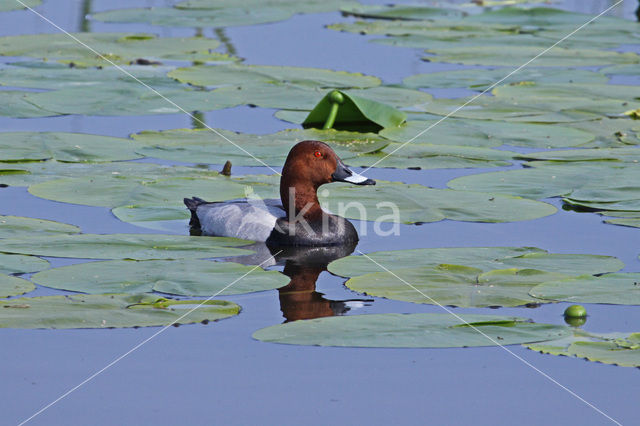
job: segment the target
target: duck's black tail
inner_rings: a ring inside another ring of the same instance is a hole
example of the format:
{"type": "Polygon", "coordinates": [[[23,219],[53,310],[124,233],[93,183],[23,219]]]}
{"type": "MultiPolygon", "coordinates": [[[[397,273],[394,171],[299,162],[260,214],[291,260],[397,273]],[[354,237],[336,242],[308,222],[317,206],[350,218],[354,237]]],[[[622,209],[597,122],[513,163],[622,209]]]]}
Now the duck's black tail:
{"type": "Polygon", "coordinates": [[[184,198],[184,203],[191,212],[191,216],[190,223],[191,228],[200,228],[200,222],[196,212],[198,206],[207,203],[206,201],[197,197],[191,198],[184,198]]]}

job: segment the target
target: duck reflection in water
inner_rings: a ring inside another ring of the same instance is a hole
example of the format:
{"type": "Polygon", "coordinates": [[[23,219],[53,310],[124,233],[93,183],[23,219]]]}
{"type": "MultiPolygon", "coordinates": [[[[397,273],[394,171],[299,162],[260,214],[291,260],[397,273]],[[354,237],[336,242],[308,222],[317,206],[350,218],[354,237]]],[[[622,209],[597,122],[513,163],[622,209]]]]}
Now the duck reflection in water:
{"type": "Polygon", "coordinates": [[[316,283],[320,274],[327,269],[328,264],[332,261],[349,255],[354,251],[356,244],[335,246],[299,247],[268,247],[262,243],[258,243],[246,248],[255,250],[257,254],[227,259],[246,264],[259,264],[270,256],[274,256],[274,260],[270,266],[285,264],[283,273],[290,278],[290,282],[285,286],[278,289],[279,295],[280,307],[286,322],[332,316],[343,315],[352,309],[361,307],[370,304],[373,300],[365,299],[330,300],[324,297],[324,294],[316,291],[316,283]]]}

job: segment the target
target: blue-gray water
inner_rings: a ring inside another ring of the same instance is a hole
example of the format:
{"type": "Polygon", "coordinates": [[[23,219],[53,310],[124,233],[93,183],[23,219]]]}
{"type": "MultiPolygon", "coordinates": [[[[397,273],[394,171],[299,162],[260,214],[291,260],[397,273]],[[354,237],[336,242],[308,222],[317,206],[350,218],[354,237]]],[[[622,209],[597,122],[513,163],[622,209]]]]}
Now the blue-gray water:
{"type": "MultiPolygon", "coordinates": [[[[561,424],[602,425],[608,420],[500,348],[446,349],[368,349],[301,347],[254,342],[251,332],[283,321],[276,291],[224,298],[242,305],[241,315],[215,324],[171,328],[33,420],[33,425],[188,424],[409,424],[561,424]]],[[[0,330],[1,424],[17,424],[158,330],[157,328],[109,330],[0,330]]],[[[365,252],[423,247],[466,246],[535,246],[557,253],[585,253],[617,256],[627,265],[624,271],[639,271],[639,230],[603,224],[598,215],[559,210],[556,215],[528,222],[500,224],[478,224],[447,221],[419,226],[402,226],[400,237],[363,236],[358,249],[365,252]]],[[[393,84],[411,74],[457,67],[420,61],[420,51],[367,43],[367,37],[325,30],[322,25],[345,20],[337,13],[297,16],[282,23],[225,29],[238,53],[247,63],[322,67],[374,74],[393,84]]],[[[539,354],[514,345],[509,349],[624,424],[637,424],[639,370],[539,354]]],[[[77,224],[88,233],[151,232],[116,220],[107,209],[64,204],[34,198],[23,188],[0,188],[0,213],[51,219],[77,224]]],[[[0,130],[56,130],[123,136],[142,130],[190,127],[190,119],[182,114],[138,117],[59,117],[29,120],[0,118],[0,130]]],[[[273,111],[240,107],[205,113],[208,125],[244,132],[270,133],[290,126],[271,117],[273,111]]],[[[588,305],[589,318],[584,328],[593,332],[638,331],[640,313],[637,307],[588,305]]],[[[443,187],[448,179],[482,170],[415,171],[381,169],[369,171],[370,177],[443,187]]],[[[561,323],[565,303],[544,305],[538,308],[456,309],[458,313],[492,313],[530,317],[539,322],[561,323]]],[[[0,35],[35,33],[56,31],[27,11],[0,14],[0,35]]],[[[52,0],[37,9],[68,31],[79,31],[81,1],[52,0]]],[[[377,299],[370,305],[351,313],[414,312],[441,312],[438,307],[377,299]]],[[[132,25],[90,23],[93,31],[145,31],[167,36],[192,35],[194,30],[132,25]]],[[[316,288],[331,300],[358,297],[342,285],[343,280],[324,272],[316,288]]],[[[162,5],[168,1],[93,1],[93,11],[122,7],[162,5]]],[[[595,14],[612,3],[603,1],[567,1],[562,4],[570,9],[595,14]]],[[[638,2],[626,1],[613,13],[631,19],[638,2]]],[[[52,259],[53,267],[70,263],[67,259],[52,259]]],[[[40,289],[35,294],[52,294],[52,290],[40,289]]],[[[262,168],[237,170],[263,173],[262,168]]]]}

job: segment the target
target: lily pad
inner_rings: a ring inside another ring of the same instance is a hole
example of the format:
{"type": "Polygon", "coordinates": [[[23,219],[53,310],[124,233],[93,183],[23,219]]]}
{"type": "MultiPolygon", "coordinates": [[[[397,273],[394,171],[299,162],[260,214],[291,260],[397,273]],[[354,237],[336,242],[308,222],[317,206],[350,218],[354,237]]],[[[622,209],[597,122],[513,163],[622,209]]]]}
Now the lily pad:
{"type": "Polygon", "coordinates": [[[267,66],[236,64],[229,64],[225,65],[205,66],[196,66],[184,68],[179,68],[168,73],[168,76],[181,82],[198,86],[217,87],[231,85],[264,84],[282,84],[305,85],[322,88],[363,88],[379,86],[382,82],[376,77],[368,76],[358,73],[352,73],[315,68],[276,66],[267,66]]]}
{"type": "Polygon", "coordinates": [[[403,269],[395,269],[391,272],[383,271],[356,276],[348,280],[345,285],[352,290],[372,296],[415,303],[433,304],[462,307],[511,307],[545,302],[528,295],[531,288],[536,285],[547,281],[568,278],[568,275],[529,269],[519,269],[515,268],[489,271],[485,273],[480,269],[457,265],[442,264],[436,267],[423,267],[403,269]]]}
{"type": "Polygon", "coordinates": [[[40,256],[94,259],[127,259],[142,260],[165,259],[200,259],[213,257],[234,256],[254,253],[250,250],[240,249],[235,247],[248,245],[250,241],[221,237],[193,237],[177,235],[137,234],[76,234],[74,235],[47,235],[0,239],[0,252],[36,255],[40,256]]]}
{"type": "Polygon", "coordinates": [[[409,223],[422,222],[434,222],[445,219],[478,222],[504,222],[529,220],[546,216],[555,213],[556,209],[548,204],[520,198],[475,192],[457,191],[430,188],[420,185],[378,181],[377,186],[365,189],[351,186],[337,185],[320,191],[319,196],[322,205],[332,212],[348,218],[361,220],[409,223]],[[357,199],[357,206],[352,202],[357,199]]]}
{"type": "Polygon", "coordinates": [[[28,6],[32,8],[39,6],[42,2],[41,0],[21,0],[21,2],[25,4],[23,5],[19,3],[14,0],[0,0],[0,12],[12,11],[13,10],[25,9],[24,5],[28,6]]]}
{"type": "Polygon", "coordinates": [[[563,162],[600,161],[615,161],[631,163],[638,163],[640,160],[640,149],[636,148],[599,148],[595,149],[582,149],[560,150],[537,152],[517,155],[517,158],[527,160],[537,160],[563,162]]]}
{"type": "Polygon", "coordinates": [[[71,234],[81,232],[80,228],[76,226],[53,221],[26,217],[10,216],[0,216],[0,239],[5,238],[12,238],[24,236],[50,234],[71,234]]]}
{"type": "Polygon", "coordinates": [[[603,334],[599,335],[591,333],[585,333],[581,331],[576,331],[574,335],[552,341],[524,345],[529,349],[543,353],[576,357],[607,364],[611,364],[628,367],[640,367],[640,333],[619,333],[603,334]]]}
{"type": "Polygon", "coordinates": [[[605,219],[605,223],[606,223],[623,226],[638,228],[640,228],[640,217],[636,218],[614,218],[606,220],[605,219]]]}
{"type": "MultiPolygon", "coordinates": [[[[2,274],[0,274],[0,298],[7,298],[5,297],[20,295],[35,290],[35,285],[29,281],[19,278],[2,274]]],[[[1,263],[1,257],[0,260],[1,263]]]]}
{"type": "MultiPolygon", "coordinates": [[[[412,75],[403,80],[403,85],[413,88],[467,88],[480,91],[484,90],[507,76],[513,70],[509,68],[498,68],[496,69],[471,69],[430,73],[412,75]]],[[[578,83],[601,84],[607,83],[609,78],[602,73],[584,70],[572,69],[524,68],[507,79],[502,83],[523,82],[556,83],[578,83]]]]}
{"type": "Polygon", "coordinates": [[[330,272],[341,276],[350,277],[381,271],[379,264],[391,270],[412,268],[418,265],[425,267],[436,267],[441,264],[458,265],[463,265],[485,271],[514,268],[523,269],[534,269],[568,275],[599,274],[618,271],[624,267],[623,263],[615,257],[581,254],[562,254],[548,253],[542,249],[530,247],[464,247],[462,248],[429,248],[405,250],[383,251],[370,253],[365,256],[349,256],[331,262],[328,268],[330,272]]]}
{"type": "MultiPolygon", "coordinates": [[[[347,164],[351,158],[363,154],[377,151],[388,145],[389,141],[371,132],[366,134],[331,130],[287,130],[269,135],[258,135],[232,132],[221,129],[216,129],[223,135],[266,164],[273,166],[282,166],[289,151],[294,144],[303,140],[322,140],[330,145],[347,164]]],[[[142,146],[136,151],[146,156],[184,162],[218,164],[223,164],[227,161],[231,161],[233,165],[259,166],[263,164],[242,150],[208,130],[177,129],[158,132],[146,131],[131,136],[142,146]]]]}
{"type": "MultiPolygon", "coordinates": [[[[506,66],[519,66],[542,52],[541,48],[534,46],[521,46],[510,44],[510,45],[460,46],[456,47],[450,46],[439,48],[430,48],[426,51],[435,55],[423,57],[426,61],[453,63],[468,65],[506,66]]],[[[614,64],[628,64],[640,62],[640,56],[631,52],[623,53],[583,48],[584,49],[566,48],[557,46],[535,60],[533,65],[537,67],[575,67],[600,66],[614,64]]]]}
{"type": "Polygon", "coordinates": [[[629,305],[640,305],[640,273],[617,273],[615,274],[607,274],[597,277],[587,275],[561,280],[555,280],[543,283],[533,288],[530,292],[532,296],[544,299],[582,303],[595,303],[629,305]]]}
{"type": "Polygon", "coordinates": [[[17,274],[35,272],[45,269],[49,267],[49,262],[34,256],[28,256],[0,253],[0,274],[17,274]]]}
{"type": "Polygon", "coordinates": [[[462,17],[463,13],[457,10],[432,7],[419,4],[390,4],[388,5],[367,5],[347,6],[341,7],[341,11],[345,14],[361,17],[380,19],[425,20],[426,19],[447,17],[452,18],[462,17]]]}
{"type": "MultiPolygon", "coordinates": [[[[220,41],[200,37],[184,38],[158,37],[152,34],[130,33],[75,33],[71,35],[87,45],[112,62],[118,64],[128,64],[144,58],[149,61],[168,60],[195,61],[210,61],[231,60],[229,56],[212,51],[220,45],[220,41]]],[[[64,62],[72,62],[78,66],[109,66],[110,64],[91,50],[81,45],[74,39],[65,34],[30,34],[26,35],[0,37],[0,56],[24,56],[64,62]]]]}
{"type": "Polygon", "coordinates": [[[166,326],[176,322],[180,324],[215,321],[239,314],[240,307],[234,303],[220,300],[173,300],[151,295],[114,295],[86,295],[52,296],[12,299],[0,302],[0,328],[62,329],[83,328],[110,328],[160,326],[166,326]],[[201,303],[202,305],[182,318],[186,314],[201,303]]]}
{"type": "Polygon", "coordinates": [[[128,293],[159,292],[185,296],[210,296],[214,294],[239,294],[276,289],[289,283],[289,278],[277,271],[266,271],[262,269],[231,262],[215,262],[203,260],[182,259],[180,260],[155,260],[141,261],[117,260],[85,263],[51,269],[33,275],[32,280],[41,285],[54,288],[91,294],[112,293],[128,293]],[[232,283],[235,283],[223,291],[221,290],[232,283]]]}
{"type": "Polygon", "coordinates": [[[43,182],[29,187],[29,192],[37,197],[62,202],[94,206],[113,207],[132,204],[165,204],[170,206],[181,205],[184,197],[197,194],[212,201],[220,201],[238,198],[244,196],[245,192],[244,187],[222,176],[214,176],[206,178],[178,177],[155,179],[142,176],[110,175],[97,175],[93,176],[68,178],[43,182]]]}
{"type": "Polygon", "coordinates": [[[382,314],[329,317],[302,321],[296,321],[265,328],[254,333],[253,338],[266,342],[303,345],[362,347],[415,347],[432,348],[486,346],[517,344],[517,343],[542,341],[565,336],[570,332],[568,327],[544,324],[536,324],[521,318],[489,315],[460,315],[460,319],[448,314],[427,313],[425,314],[382,314]]]}
{"type": "Polygon", "coordinates": [[[27,161],[53,159],[65,162],[99,162],[128,160],[140,158],[140,155],[135,153],[135,144],[130,140],[119,138],[87,134],[56,132],[5,132],[0,134],[0,161],[27,161]]]}
{"type": "Polygon", "coordinates": [[[409,121],[404,125],[396,128],[384,129],[380,132],[381,136],[394,141],[403,143],[412,140],[416,143],[423,143],[483,147],[495,147],[503,144],[536,148],[549,148],[570,147],[582,145],[593,140],[593,136],[588,132],[568,127],[526,123],[515,123],[496,121],[448,119],[437,123],[437,120],[427,121],[409,121]]]}
{"type": "MultiPolygon", "coordinates": [[[[557,26],[562,25],[576,27],[583,24],[594,16],[591,15],[575,12],[561,10],[556,8],[540,7],[529,8],[523,7],[506,7],[467,17],[466,21],[471,22],[494,23],[524,26],[542,27],[557,26]]],[[[603,16],[591,24],[593,27],[618,28],[636,28],[634,22],[609,16],[603,16]]]]}
{"type": "Polygon", "coordinates": [[[616,65],[604,68],[599,70],[599,72],[604,74],[611,75],[640,75],[640,70],[638,66],[631,64],[625,65],[616,65]]]}
{"type": "Polygon", "coordinates": [[[46,110],[32,103],[28,100],[28,96],[31,92],[10,90],[0,90],[0,116],[8,116],[24,118],[44,117],[60,115],[54,112],[46,110]]]}
{"type": "Polygon", "coordinates": [[[111,213],[120,220],[129,223],[133,225],[165,232],[175,232],[176,228],[173,225],[176,220],[184,222],[183,230],[186,232],[188,228],[187,222],[190,217],[189,211],[182,206],[152,205],[129,205],[112,208],[111,213]]]}

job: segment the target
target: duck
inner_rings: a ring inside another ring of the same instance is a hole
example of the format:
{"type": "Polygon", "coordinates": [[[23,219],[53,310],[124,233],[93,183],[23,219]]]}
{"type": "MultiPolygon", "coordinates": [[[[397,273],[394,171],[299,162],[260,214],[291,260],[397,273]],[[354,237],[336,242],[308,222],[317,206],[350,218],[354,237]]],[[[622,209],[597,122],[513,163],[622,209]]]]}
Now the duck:
{"type": "Polygon", "coordinates": [[[346,219],[323,210],[318,201],[317,191],[320,186],[334,182],[344,182],[356,185],[375,185],[375,181],[350,170],[328,144],[314,140],[306,140],[298,143],[291,148],[282,170],[280,182],[280,199],[254,200],[244,199],[221,202],[208,202],[197,197],[185,198],[184,203],[191,213],[190,227],[199,231],[201,235],[229,237],[264,242],[269,246],[319,246],[348,245],[357,243],[359,238],[355,227],[346,219]]]}

